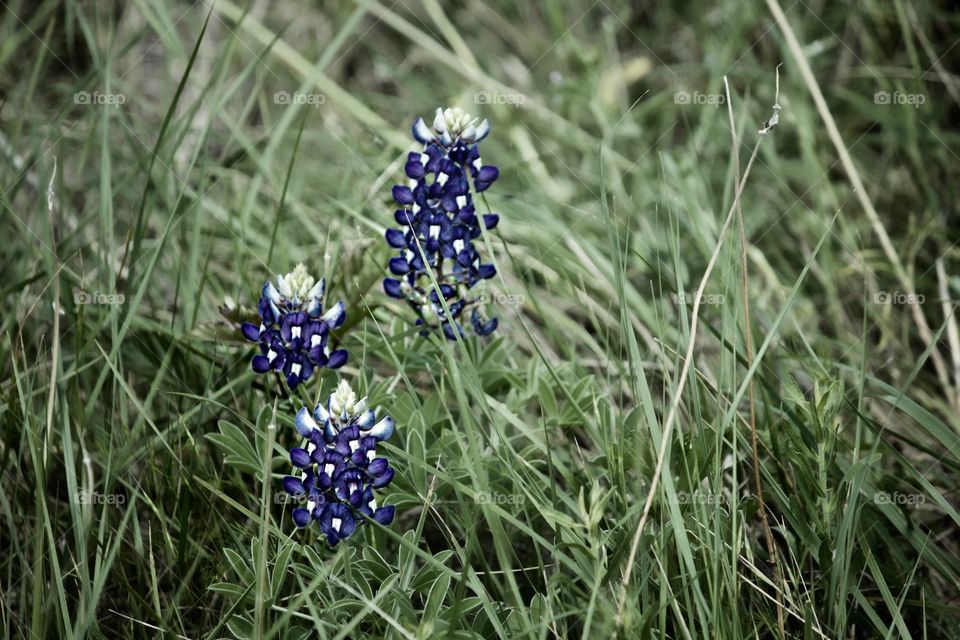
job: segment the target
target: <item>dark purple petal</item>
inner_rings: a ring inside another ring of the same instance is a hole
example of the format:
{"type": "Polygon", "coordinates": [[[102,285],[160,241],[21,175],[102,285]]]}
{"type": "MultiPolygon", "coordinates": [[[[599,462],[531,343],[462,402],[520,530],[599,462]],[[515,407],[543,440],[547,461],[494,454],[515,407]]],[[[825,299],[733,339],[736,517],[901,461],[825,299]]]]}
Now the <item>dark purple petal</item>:
{"type": "Polygon", "coordinates": [[[477,182],[482,182],[488,184],[492,184],[499,176],[499,169],[493,165],[486,165],[481,167],[477,174],[476,179],[477,182]]]}
{"type": "Polygon", "coordinates": [[[304,468],[311,465],[311,458],[308,452],[302,448],[296,447],[290,450],[290,458],[293,465],[300,468],[304,468]]]}
{"type": "Polygon", "coordinates": [[[354,440],[358,440],[360,436],[360,429],[355,426],[349,426],[341,431],[336,437],[336,450],[342,455],[349,455],[352,451],[349,443],[354,440]]]}
{"type": "Polygon", "coordinates": [[[458,325],[456,325],[456,334],[452,326],[448,323],[443,323],[443,332],[446,338],[451,341],[456,340],[457,332],[462,338],[463,332],[462,328],[458,325]]]}
{"type": "Polygon", "coordinates": [[[410,267],[406,259],[402,257],[394,257],[389,260],[388,266],[391,272],[395,275],[405,275],[410,271],[410,267]]]}
{"type": "Polygon", "coordinates": [[[388,296],[396,298],[402,298],[403,296],[400,280],[391,278],[384,278],[383,285],[384,291],[388,296]]]}
{"type": "Polygon", "coordinates": [[[266,356],[262,355],[256,355],[252,360],[251,364],[254,371],[261,374],[266,372],[270,370],[270,364],[266,356]]]}
{"type": "Polygon", "coordinates": [[[249,341],[254,342],[258,342],[260,338],[260,327],[248,322],[244,322],[241,326],[241,334],[249,341]]]}
{"type": "Polygon", "coordinates": [[[382,457],[380,458],[376,458],[370,462],[367,469],[368,473],[373,476],[380,476],[386,471],[389,466],[387,459],[382,457]]]}
{"type": "Polygon", "coordinates": [[[401,204],[409,205],[414,203],[414,198],[412,190],[408,187],[401,185],[395,185],[392,190],[392,195],[397,202],[401,204]]]}
{"type": "Polygon", "coordinates": [[[499,215],[495,214],[484,214],[483,217],[484,227],[489,230],[494,228],[498,225],[499,219],[499,215]]]}
{"type": "Polygon", "coordinates": [[[294,496],[299,496],[306,493],[303,483],[300,479],[290,476],[285,476],[282,481],[284,489],[286,492],[294,496]]]}
{"type": "Polygon", "coordinates": [[[415,179],[422,178],[425,174],[425,168],[418,158],[417,159],[408,161],[405,165],[405,172],[408,177],[415,179]]]}
{"type": "Polygon", "coordinates": [[[395,474],[394,468],[388,468],[380,475],[376,477],[372,480],[372,486],[376,488],[380,488],[390,484],[395,474]]]}
{"type": "Polygon", "coordinates": [[[331,369],[337,369],[343,366],[347,362],[348,356],[348,351],[344,349],[340,349],[331,353],[328,359],[326,366],[331,369]]]}
{"type": "Polygon", "coordinates": [[[306,527],[310,520],[310,514],[308,510],[304,508],[297,508],[293,510],[292,515],[294,521],[297,527],[300,528],[306,527]]]}
{"type": "Polygon", "coordinates": [[[488,335],[496,329],[498,325],[498,318],[494,318],[489,320],[485,323],[479,323],[475,324],[475,331],[477,335],[484,336],[488,335]]]}
{"type": "Polygon", "coordinates": [[[395,514],[395,508],[392,504],[387,506],[384,506],[377,509],[372,516],[374,520],[382,525],[388,525],[393,521],[395,514]]]}
{"type": "Polygon", "coordinates": [[[386,242],[392,247],[397,248],[404,248],[406,245],[404,234],[400,229],[388,228],[385,233],[386,242]]]}

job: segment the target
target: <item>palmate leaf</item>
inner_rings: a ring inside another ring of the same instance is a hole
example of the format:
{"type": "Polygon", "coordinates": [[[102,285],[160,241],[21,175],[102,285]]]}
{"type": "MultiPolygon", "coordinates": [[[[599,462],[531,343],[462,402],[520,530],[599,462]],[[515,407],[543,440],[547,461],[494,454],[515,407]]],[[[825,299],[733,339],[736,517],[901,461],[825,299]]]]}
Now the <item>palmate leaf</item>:
{"type": "Polygon", "coordinates": [[[262,467],[260,457],[252,442],[248,439],[241,428],[225,420],[218,422],[219,433],[206,434],[206,438],[212,442],[224,452],[223,463],[234,466],[243,471],[256,472],[262,467]]]}

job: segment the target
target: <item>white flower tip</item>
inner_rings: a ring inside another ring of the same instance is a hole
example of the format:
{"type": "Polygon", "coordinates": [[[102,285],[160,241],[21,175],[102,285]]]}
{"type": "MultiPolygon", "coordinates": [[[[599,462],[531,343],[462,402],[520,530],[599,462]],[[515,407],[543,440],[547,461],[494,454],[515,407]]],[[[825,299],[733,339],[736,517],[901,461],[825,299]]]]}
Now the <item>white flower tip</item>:
{"type": "Polygon", "coordinates": [[[438,107],[436,110],[436,113],[433,125],[433,129],[438,133],[442,133],[446,131],[446,122],[443,109],[438,107]]]}
{"type": "Polygon", "coordinates": [[[435,138],[434,134],[424,121],[423,118],[418,118],[414,123],[412,130],[414,136],[417,141],[426,144],[435,138]]]}
{"type": "Polygon", "coordinates": [[[316,281],[308,272],[306,266],[302,263],[298,263],[293,271],[283,276],[278,276],[277,281],[277,287],[281,295],[285,298],[300,301],[311,298],[310,294],[315,286],[316,281]]]}
{"type": "Polygon", "coordinates": [[[478,142],[486,138],[489,133],[491,129],[491,125],[487,119],[484,119],[478,126],[477,124],[475,135],[473,141],[478,142]]]}

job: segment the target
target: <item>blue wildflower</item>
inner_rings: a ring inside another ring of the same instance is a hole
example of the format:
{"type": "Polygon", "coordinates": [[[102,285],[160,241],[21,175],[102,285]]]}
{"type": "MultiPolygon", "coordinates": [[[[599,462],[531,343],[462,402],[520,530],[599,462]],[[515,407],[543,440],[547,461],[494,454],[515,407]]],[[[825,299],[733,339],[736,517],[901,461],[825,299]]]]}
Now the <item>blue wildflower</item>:
{"type": "Polygon", "coordinates": [[[243,323],[240,330],[246,339],[259,344],[260,353],[252,359],[252,369],[258,373],[265,373],[272,370],[282,373],[291,389],[310,378],[315,369],[323,367],[337,369],[347,361],[348,353],[345,349],[330,350],[330,331],[342,325],[345,318],[344,304],[340,300],[325,312],[323,308],[324,280],[315,281],[308,273],[304,265],[298,264],[294,271],[276,279],[276,284],[269,281],[263,286],[258,306],[261,324],[243,323]]]}
{"type": "Polygon", "coordinates": [[[383,285],[386,295],[405,300],[418,315],[417,324],[425,335],[431,330],[439,330],[449,339],[455,339],[457,334],[464,335],[464,324],[478,335],[488,335],[498,326],[497,318],[487,319],[479,308],[482,298],[470,292],[480,282],[494,277],[496,270],[492,263],[484,263],[474,243],[484,229],[493,229],[500,220],[496,213],[477,215],[474,200],[476,194],[486,190],[500,175],[496,166],[482,164],[477,144],[489,134],[491,124],[486,120],[480,122],[459,108],[437,109],[432,129],[420,118],[412,125],[414,139],[424,144],[423,152],[410,152],[404,169],[409,180],[407,184],[393,186],[392,195],[399,208],[394,213],[399,228],[388,228],[385,234],[386,242],[399,253],[387,263],[393,277],[384,278],[383,285]],[[430,278],[431,269],[439,284],[439,295],[430,278]],[[440,296],[451,312],[447,317],[440,296]]]}
{"type": "Polygon", "coordinates": [[[368,518],[385,525],[392,523],[395,512],[394,506],[377,506],[374,490],[383,488],[391,482],[395,473],[386,458],[377,456],[376,446],[378,442],[390,438],[394,430],[394,420],[388,416],[378,421],[375,410],[368,409],[364,398],[358,399],[348,383],[343,380],[325,404],[318,404],[312,413],[305,406],[296,414],[295,425],[299,434],[305,438],[305,447],[292,448],[290,458],[301,476],[287,476],[282,481],[286,492],[298,499],[305,500],[306,506],[294,509],[292,514],[296,527],[304,527],[316,520],[331,546],[348,537],[368,518]]]}

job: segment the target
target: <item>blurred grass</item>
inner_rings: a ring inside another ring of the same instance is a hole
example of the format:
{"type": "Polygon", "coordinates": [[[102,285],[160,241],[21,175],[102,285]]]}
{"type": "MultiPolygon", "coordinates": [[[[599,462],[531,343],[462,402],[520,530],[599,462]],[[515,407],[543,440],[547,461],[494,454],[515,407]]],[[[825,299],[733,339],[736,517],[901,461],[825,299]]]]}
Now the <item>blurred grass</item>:
{"type": "Polygon", "coordinates": [[[4,232],[0,287],[8,312],[0,317],[1,608],[2,637],[445,637],[778,637],[778,593],[788,637],[955,637],[960,621],[958,509],[960,354],[955,320],[958,157],[957,15],[943,2],[783,3],[784,10],[900,263],[889,260],[848,179],[791,52],[766,5],[756,4],[421,2],[294,3],[6,1],[0,20],[0,223],[4,232]],[[305,261],[349,305],[347,378],[396,419],[399,433],[387,446],[399,472],[387,496],[398,518],[331,551],[314,532],[296,532],[278,493],[295,410],[330,393],[337,375],[328,372],[293,399],[252,374],[234,322],[251,314],[262,281],[305,261]],[[494,122],[483,156],[502,170],[484,203],[503,220],[487,241],[500,270],[488,293],[500,303],[501,327],[487,342],[432,344],[412,338],[403,311],[378,290],[387,254],[381,231],[391,220],[390,187],[399,176],[412,119],[454,102],[494,122]],[[705,290],[698,333],[690,336],[692,301],[736,191],[737,162],[744,166],[775,99],[774,70],[780,62],[780,124],[763,141],[742,197],[754,359],[745,353],[740,243],[727,236],[705,290]],[[621,585],[690,339],[696,346],[660,481],[619,611],[621,585]],[[755,384],[761,479],[780,564],[769,563],[752,480],[747,383],[755,384]],[[722,77],[730,82],[740,148],[732,148],[722,77]],[[278,103],[279,94],[313,96],[307,104],[278,103]],[[935,338],[927,342],[917,325],[918,310],[935,338]]]}

